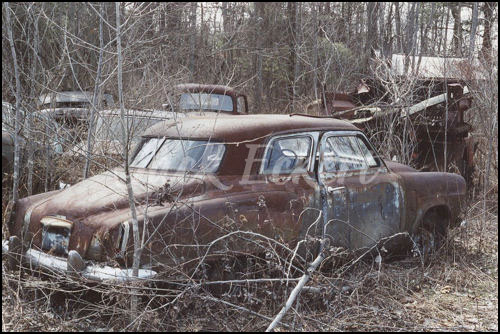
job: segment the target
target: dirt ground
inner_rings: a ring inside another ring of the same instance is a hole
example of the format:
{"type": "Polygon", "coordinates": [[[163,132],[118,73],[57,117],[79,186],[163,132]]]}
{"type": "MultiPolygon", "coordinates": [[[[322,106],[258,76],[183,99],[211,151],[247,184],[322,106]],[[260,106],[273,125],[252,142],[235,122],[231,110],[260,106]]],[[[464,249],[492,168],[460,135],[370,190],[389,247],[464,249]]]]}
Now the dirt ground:
{"type": "MultiPolygon", "coordinates": [[[[322,331],[498,331],[498,222],[495,217],[482,224],[481,216],[476,217],[469,215],[466,225],[452,230],[445,245],[424,264],[419,257],[408,257],[397,261],[376,263],[371,260],[360,261],[351,266],[344,266],[315,273],[307,286],[314,288],[302,293],[277,330],[322,331]]],[[[143,297],[139,306],[140,315],[131,326],[128,314],[130,290],[96,286],[74,288],[69,281],[62,282],[6,270],[4,259],[2,265],[2,331],[98,331],[121,330],[220,331],[264,331],[283,305],[294,283],[288,285],[271,283],[248,285],[237,294],[214,295],[208,290],[191,290],[172,297],[161,298],[154,302],[143,297]]]]}

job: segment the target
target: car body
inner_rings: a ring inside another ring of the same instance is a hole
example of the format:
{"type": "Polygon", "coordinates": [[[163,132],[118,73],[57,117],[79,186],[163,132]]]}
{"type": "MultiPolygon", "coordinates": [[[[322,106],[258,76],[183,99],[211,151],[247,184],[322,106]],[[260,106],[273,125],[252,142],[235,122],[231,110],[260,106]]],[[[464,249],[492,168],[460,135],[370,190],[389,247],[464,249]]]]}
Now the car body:
{"type": "MultiPolygon", "coordinates": [[[[418,79],[417,87],[413,94],[414,104],[404,107],[393,104],[388,99],[390,95],[381,83],[373,80],[362,80],[356,90],[350,93],[330,92],[324,92],[324,98],[315,100],[306,107],[307,114],[330,115],[335,118],[347,120],[365,132],[373,140],[383,141],[382,137],[386,135],[386,126],[390,123],[397,136],[414,142],[409,163],[417,169],[424,171],[457,171],[465,178],[469,190],[473,189],[475,168],[474,157],[481,139],[473,132],[473,125],[467,121],[467,113],[472,105],[473,96],[463,80],[443,77],[437,78],[418,79]],[[407,120],[413,125],[411,131],[406,131],[407,120]]],[[[390,156],[399,155],[394,152],[390,156]]]]}
{"type": "MultiPolygon", "coordinates": [[[[31,114],[32,118],[32,143],[35,156],[40,156],[47,152],[53,157],[62,152],[62,148],[71,140],[70,135],[71,131],[51,118],[48,118],[46,114],[36,111],[31,114]],[[46,142],[46,145],[41,144],[46,142]]],[[[15,109],[9,102],[2,102],[2,170],[6,172],[12,171],[14,162],[14,148],[15,128],[15,109]]],[[[26,150],[27,144],[26,132],[22,130],[27,128],[27,118],[25,112],[21,110],[21,119],[20,132],[17,136],[19,140],[20,152],[20,161],[22,165],[27,158],[27,154],[26,150]]]]}
{"type": "Polygon", "coordinates": [[[232,87],[221,85],[211,85],[190,83],[176,85],[172,91],[174,96],[171,102],[163,105],[163,108],[174,109],[188,116],[211,116],[221,114],[226,114],[237,115],[248,114],[248,104],[246,95],[237,91],[232,87]],[[171,106],[172,101],[175,104],[171,106]]]}
{"type": "MultiPolygon", "coordinates": [[[[81,91],[63,91],[59,92],[55,92],[44,94],[39,97],[39,108],[42,113],[50,113],[54,119],[72,118],[80,120],[88,119],[93,96],[93,92],[81,91]]],[[[102,94],[101,103],[101,108],[109,108],[114,106],[114,101],[112,95],[108,94],[102,94]]]]}
{"type": "MultiPolygon", "coordinates": [[[[86,137],[86,133],[88,126],[88,120],[91,115],[92,109],[91,105],[94,93],[86,91],[62,91],[60,92],[53,92],[40,95],[38,102],[38,113],[47,119],[55,121],[69,129],[73,132],[73,135],[77,135],[76,142],[86,137]]],[[[112,95],[108,94],[102,94],[100,98],[99,110],[108,109],[114,107],[114,100],[112,95]]]]}
{"type": "MultiPolygon", "coordinates": [[[[151,277],[167,269],[188,267],[201,259],[216,260],[229,254],[256,254],[264,250],[255,243],[254,237],[281,244],[292,250],[309,237],[323,237],[323,230],[331,245],[353,249],[372,248],[380,239],[405,231],[420,238],[422,228],[432,235],[443,235],[458,219],[465,193],[465,180],[457,174],[431,172],[425,173],[380,158],[363,133],[353,125],[341,120],[300,115],[221,115],[217,117],[191,117],[158,123],[145,132],[130,161],[132,188],[134,192],[140,235],[145,236],[139,277],[151,277]]],[[[34,264],[53,269],[75,267],[85,276],[94,279],[130,279],[133,229],[123,169],[116,169],[92,177],[63,190],[27,197],[17,201],[8,223],[11,239],[3,243],[7,253],[22,246],[24,255],[34,264]]]]}

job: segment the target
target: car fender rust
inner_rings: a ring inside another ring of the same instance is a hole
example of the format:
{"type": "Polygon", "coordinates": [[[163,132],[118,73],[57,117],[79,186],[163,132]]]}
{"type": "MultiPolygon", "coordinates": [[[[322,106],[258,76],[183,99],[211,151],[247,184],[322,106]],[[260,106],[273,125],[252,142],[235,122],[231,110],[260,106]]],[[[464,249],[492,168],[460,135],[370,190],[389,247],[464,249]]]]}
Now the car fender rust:
{"type": "Polygon", "coordinates": [[[411,209],[406,214],[407,223],[405,225],[404,229],[413,232],[418,227],[427,211],[434,207],[441,206],[446,207],[450,215],[450,224],[458,218],[465,206],[465,195],[466,191],[464,178],[457,174],[434,172],[404,172],[400,174],[407,192],[406,202],[410,204],[411,209]]]}

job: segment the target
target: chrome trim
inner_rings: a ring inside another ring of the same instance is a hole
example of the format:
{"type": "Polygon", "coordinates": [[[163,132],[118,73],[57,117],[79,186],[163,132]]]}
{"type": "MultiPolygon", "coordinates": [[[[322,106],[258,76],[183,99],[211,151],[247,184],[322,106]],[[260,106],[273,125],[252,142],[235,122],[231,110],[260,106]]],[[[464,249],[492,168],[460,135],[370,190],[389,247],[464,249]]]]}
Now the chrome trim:
{"type": "Polygon", "coordinates": [[[344,186],[336,187],[334,188],[330,186],[327,187],[327,192],[330,193],[334,193],[336,191],[344,190],[347,188],[344,186]]]}
{"type": "MultiPolygon", "coordinates": [[[[87,279],[97,281],[113,281],[126,282],[150,279],[156,276],[158,274],[154,270],[146,269],[139,269],[137,277],[133,276],[133,270],[125,268],[117,268],[108,266],[92,265],[94,264],[85,266],[78,274],[87,279]]],[[[23,257],[23,262],[32,268],[39,268],[48,271],[57,272],[63,274],[74,273],[74,271],[68,270],[68,262],[67,258],[59,257],[42,252],[31,248],[27,250],[23,257]]],[[[2,240],[2,254],[8,253],[9,247],[9,240],[2,240]]],[[[70,251],[78,254],[76,251],[70,251]]]]}
{"type": "Polygon", "coordinates": [[[44,216],[40,221],[41,224],[46,227],[59,227],[66,228],[70,230],[74,224],[73,222],[63,218],[55,216],[44,216]]]}
{"type": "Polygon", "coordinates": [[[35,203],[31,205],[27,210],[24,217],[23,232],[22,237],[23,235],[23,241],[26,242],[27,235],[27,231],[28,232],[31,219],[31,216],[32,212],[37,205],[39,203],[35,203]]]}
{"type": "Polygon", "coordinates": [[[125,255],[125,253],[129,237],[129,235],[130,225],[128,221],[126,221],[121,224],[123,230],[121,243],[120,254],[123,258],[125,255]]]}

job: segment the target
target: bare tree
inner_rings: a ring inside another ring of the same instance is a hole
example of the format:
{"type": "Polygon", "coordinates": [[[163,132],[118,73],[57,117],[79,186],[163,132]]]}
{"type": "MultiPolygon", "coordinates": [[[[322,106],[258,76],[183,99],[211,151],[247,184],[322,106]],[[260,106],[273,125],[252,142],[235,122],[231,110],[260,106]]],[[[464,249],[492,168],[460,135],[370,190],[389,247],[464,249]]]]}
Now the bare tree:
{"type": "Polygon", "coordinates": [[[11,12],[9,2],[5,2],[4,7],[6,18],[6,25],[8,36],[8,38],[11,50],[16,85],[15,94],[15,118],[14,141],[14,163],[13,186],[13,191],[12,198],[13,202],[17,201],[19,195],[20,163],[20,143],[19,139],[21,119],[21,86],[17,58],[12,31],[11,12]]]}
{"type": "Polygon", "coordinates": [[[473,5],[472,22],[470,34],[469,41],[470,39],[469,48],[469,59],[472,60],[474,56],[475,43],[475,39],[478,20],[478,3],[476,2],[475,1],[473,5]]]}
{"type": "Polygon", "coordinates": [[[98,109],[99,108],[101,99],[99,97],[100,95],[101,75],[103,59],[104,46],[103,35],[104,5],[102,2],[100,6],[99,29],[99,55],[97,71],[94,90],[93,97],[91,105],[91,112],[89,120],[87,142],[87,151],[85,159],[85,164],[83,174],[83,179],[87,178],[92,154],[92,136],[94,128],[94,116],[98,109]]]}
{"type": "MultiPolygon", "coordinates": [[[[122,49],[121,42],[122,34],[121,30],[120,3],[116,2],[115,4],[116,14],[116,33],[117,47],[118,67],[117,71],[118,77],[118,90],[120,109],[122,123],[122,135],[124,159],[124,166],[128,197],[129,205],[131,214],[134,243],[133,267],[133,276],[138,277],[141,249],[140,244],[138,223],[134,197],[129,168],[129,147],[130,139],[129,128],[125,118],[125,112],[123,95],[122,72],[122,49]]],[[[135,318],[137,312],[138,296],[133,293],[131,300],[131,313],[133,318],[135,318]]]]}
{"type": "Polygon", "coordinates": [[[453,51],[456,56],[461,56],[462,54],[462,34],[461,11],[461,5],[458,1],[457,3],[450,4],[451,8],[451,12],[454,20],[453,33],[453,41],[452,39],[453,47],[453,51]]]}

